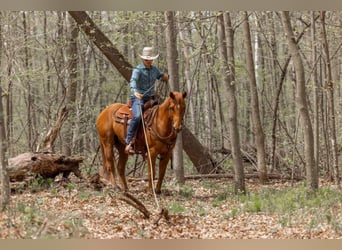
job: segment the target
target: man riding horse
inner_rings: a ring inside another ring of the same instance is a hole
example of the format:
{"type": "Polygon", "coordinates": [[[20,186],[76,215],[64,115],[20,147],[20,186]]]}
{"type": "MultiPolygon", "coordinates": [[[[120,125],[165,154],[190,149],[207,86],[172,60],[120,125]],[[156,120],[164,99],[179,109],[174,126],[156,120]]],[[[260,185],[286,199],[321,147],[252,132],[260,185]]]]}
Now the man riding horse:
{"type": "Polygon", "coordinates": [[[144,47],[143,50],[142,55],[139,55],[142,60],[142,62],[134,68],[132,74],[130,82],[131,94],[130,98],[133,117],[129,125],[127,135],[125,140],[126,144],[125,150],[126,154],[132,153],[132,139],[138,128],[141,120],[141,111],[145,103],[151,99],[154,94],[154,89],[155,81],[159,79],[166,82],[169,78],[168,74],[163,73],[162,71],[152,64],[154,59],[158,58],[159,54],[155,55],[152,47],[144,47]]]}
{"type": "Polygon", "coordinates": [[[148,109],[144,114],[144,123],[142,127],[139,124],[142,119],[142,106],[149,106],[146,102],[150,100],[154,93],[154,84],[157,79],[166,81],[170,78],[160,70],[151,64],[158,56],[153,53],[153,48],[149,47],[145,47],[140,57],[144,61],[133,70],[130,83],[131,91],[131,104],[132,110],[129,109],[129,105],[121,103],[113,103],[101,111],[96,121],[96,125],[99,137],[102,159],[102,168],[99,174],[111,182],[112,185],[116,185],[116,172],[121,185],[121,189],[128,190],[125,174],[126,163],[130,154],[139,152],[143,155],[148,157],[148,191],[151,192],[154,186],[153,182],[155,174],[155,169],[157,156],[159,160],[158,179],[155,190],[156,193],[161,193],[161,187],[168,163],[172,155],[172,151],[175,146],[177,135],[181,130],[186,107],[185,99],[188,93],[175,91],[170,92],[166,99],[161,103],[148,109]],[[114,154],[114,145],[118,153],[118,159],[114,154]],[[116,165],[113,159],[117,159],[116,165]],[[129,125],[127,134],[127,124],[129,125]]]}

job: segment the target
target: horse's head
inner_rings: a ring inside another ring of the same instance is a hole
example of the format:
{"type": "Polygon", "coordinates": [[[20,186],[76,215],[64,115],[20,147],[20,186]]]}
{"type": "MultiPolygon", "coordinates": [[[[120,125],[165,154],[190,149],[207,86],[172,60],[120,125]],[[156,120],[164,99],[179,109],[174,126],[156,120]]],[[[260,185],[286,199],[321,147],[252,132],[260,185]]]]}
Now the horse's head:
{"type": "Polygon", "coordinates": [[[182,129],[182,122],[185,111],[186,106],[184,98],[188,95],[187,94],[186,92],[181,93],[179,92],[170,92],[170,94],[169,96],[171,99],[169,107],[172,124],[173,128],[178,132],[182,129]]]}

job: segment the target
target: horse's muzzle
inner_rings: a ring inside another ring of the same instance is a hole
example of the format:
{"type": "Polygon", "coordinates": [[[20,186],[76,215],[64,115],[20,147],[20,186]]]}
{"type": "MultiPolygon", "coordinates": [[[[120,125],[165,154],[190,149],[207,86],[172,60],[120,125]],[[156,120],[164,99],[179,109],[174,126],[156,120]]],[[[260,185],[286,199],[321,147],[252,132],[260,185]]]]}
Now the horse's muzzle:
{"type": "Polygon", "coordinates": [[[178,127],[173,126],[173,129],[177,132],[175,133],[179,133],[182,129],[182,125],[181,125],[178,127]]]}

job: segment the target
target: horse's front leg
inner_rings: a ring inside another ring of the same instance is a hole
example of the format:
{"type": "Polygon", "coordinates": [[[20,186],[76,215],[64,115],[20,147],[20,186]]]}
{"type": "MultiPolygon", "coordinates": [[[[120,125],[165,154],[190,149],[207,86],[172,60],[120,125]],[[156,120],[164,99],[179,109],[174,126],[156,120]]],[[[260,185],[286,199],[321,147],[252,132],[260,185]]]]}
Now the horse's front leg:
{"type": "Polygon", "coordinates": [[[172,155],[172,151],[170,150],[166,155],[162,155],[159,164],[159,176],[158,181],[156,187],[156,193],[159,194],[161,193],[161,188],[162,184],[166,171],[167,166],[170,159],[172,155]]]}
{"type": "Polygon", "coordinates": [[[157,155],[157,153],[153,152],[155,151],[150,149],[150,156],[149,154],[147,159],[148,163],[148,192],[152,193],[152,189],[153,181],[155,178],[155,166],[157,155]]]}

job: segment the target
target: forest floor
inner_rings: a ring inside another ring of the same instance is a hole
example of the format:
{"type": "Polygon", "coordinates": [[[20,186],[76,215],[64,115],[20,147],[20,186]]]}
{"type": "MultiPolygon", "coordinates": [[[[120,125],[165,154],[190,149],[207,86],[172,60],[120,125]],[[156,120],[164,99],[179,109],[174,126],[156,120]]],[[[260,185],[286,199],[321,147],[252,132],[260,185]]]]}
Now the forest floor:
{"type": "Polygon", "coordinates": [[[213,179],[187,180],[185,185],[181,187],[175,184],[174,180],[169,178],[165,180],[162,194],[155,199],[153,195],[146,192],[147,182],[140,180],[129,180],[130,193],[140,200],[152,214],[148,219],[137,209],[120,199],[118,192],[107,188],[97,191],[87,183],[74,179],[69,184],[48,183],[48,187],[42,188],[43,184],[41,180],[18,192],[12,193],[10,207],[6,212],[0,212],[0,239],[40,239],[67,239],[71,238],[94,239],[240,239],[342,239],[342,193],[330,183],[321,182],[317,196],[307,196],[303,182],[292,183],[284,181],[272,181],[266,185],[261,185],[252,179],[246,181],[247,195],[234,195],[232,180],[228,179],[213,179]],[[168,212],[168,216],[160,216],[162,209],[168,212]]]}

